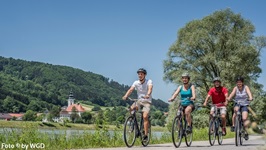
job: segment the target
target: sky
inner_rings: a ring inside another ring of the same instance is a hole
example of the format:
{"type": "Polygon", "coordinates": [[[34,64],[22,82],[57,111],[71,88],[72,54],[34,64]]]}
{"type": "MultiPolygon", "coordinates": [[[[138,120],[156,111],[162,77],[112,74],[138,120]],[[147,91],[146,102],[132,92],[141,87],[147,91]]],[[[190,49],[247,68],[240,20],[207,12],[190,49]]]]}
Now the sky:
{"type": "MultiPolygon", "coordinates": [[[[148,73],[147,78],[152,79],[154,87],[153,94],[153,98],[158,98],[167,101],[176,88],[174,84],[163,81],[163,62],[167,57],[167,53],[170,47],[177,39],[177,31],[184,26],[190,21],[202,18],[211,14],[216,11],[229,8],[236,13],[240,13],[242,17],[251,21],[256,29],[255,36],[266,35],[266,8],[266,1],[261,0],[251,1],[233,0],[235,1],[226,0],[222,1],[206,0],[170,0],[166,1],[160,0],[136,0],[132,1],[120,0],[45,0],[41,1],[31,0],[0,0],[0,56],[9,57],[31,61],[38,61],[58,65],[65,65],[100,74],[116,81],[122,84],[131,85],[137,78],[136,70],[141,67],[147,69],[148,73]]],[[[266,85],[266,75],[265,71],[266,63],[266,48],[261,55],[261,67],[263,72],[258,80],[259,83],[266,85]]]]}

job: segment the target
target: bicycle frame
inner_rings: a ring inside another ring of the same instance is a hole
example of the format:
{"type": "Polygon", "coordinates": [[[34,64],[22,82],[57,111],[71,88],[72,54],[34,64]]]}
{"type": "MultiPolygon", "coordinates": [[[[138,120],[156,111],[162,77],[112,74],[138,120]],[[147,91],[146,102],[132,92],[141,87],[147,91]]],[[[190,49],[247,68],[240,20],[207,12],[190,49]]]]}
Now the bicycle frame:
{"type": "Polygon", "coordinates": [[[214,111],[212,115],[211,119],[209,123],[209,141],[211,146],[213,146],[215,142],[216,138],[217,135],[218,138],[218,144],[221,145],[222,143],[222,133],[219,132],[219,128],[220,128],[222,123],[221,122],[221,116],[220,109],[214,104],[210,106],[212,107],[210,108],[214,108],[214,111]]]}
{"type": "Polygon", "coordinates": [[[185,110],[183,105],[179,104],[177,113],[173,121],[172,130],[172,140],[175,147],[178,148],[180,145],[182,141],[182,138],[185,137],[185,142],[188,147],[190,146],[192,142],[193,132],[192,127],[193,129],[192,122],[191,123],[191,131],[188,132],[187,129],[187,122],[186,117],[184,112],[185,110]]]}
{"type": "Polygon", "coordinates": [[[137,103],[138,99],[133,99],[129,98],[129,100],[134,101],[133,109],[131,110],[130,115],[126,120],[124,126],[124,140],[126,144],[128,147],[132,147],[134,145],[136,138],[140,137],[141,138],[141,142],[144,147],[148,145],[150,140],[151,134],[150,117],[149,118],[149,123],[148,136],[147,134],[148,138],[149,139],[145,140],[143,139],[145,134],[144,127],[144,123],[143,112],[139,113],[141,114],[140,120],[140,124],[138,124],[138,117],[137,115],[138,109],[142,109],[135,107],[137,106],[136,101],[137,103]],[[130,137],[127,136],[127,133],[133,133],[134,133],[132,137],[131,138],[131,144],[128,140],[130,137]],[[130,125],[132,129],[128,128],[128,120],[131,124],[130,125]],[[128,129],[130,129],[129,132],[127,132],[127,128],[128,129]]]}
{"type": "MultiPolygon", "coordinates": [[[[180,118],[181,126],[182,124],[183,126],[182,121],[184,121],[185,128],[187,123],[186,118],[184,114],[184,110],[183,106],[179,105],[178,109],[177,114],[176,116],[180,118]]],[[[182,125],[182,128],[185,132],[186,129],[186,127],[185,129],[182,125]]],[[[183,133],[184,135],[184,132],[183,133]]]]}
{"type": "Polygon", "coordinates": [[[136,137],[140,137],[141,136],[141,132],[140,131],[142,130],[143,118],[143,114],[141,111],[141,115],[140,126],[138,125],[137,114],[136,116],[137,110],[137,106],[136,101],[137,103],[138,99],[133,99],[129,98],[129,100],[134,101],[135,106],[134,107],[132,111],[133,111],[133,114],[131,114],[134,118],[135,125],[136,129],[136,137]]]}
{"type": "Polygon", "coordinates": [[[237,147],[240,143],[241,146],[243,143],[243,138],[242,140],[243,136],[243,130],[245,133],[245,129],[242,127],[244,127],[243,125],[242,110],[241,112],[242,107],[249,106],[247,105],[241,105],[241,102],[239,101],[233,101],[237,104],[235,105],[239,107],[237,111],[235,111],[236,116],[235,121],[235,144],[237,147]]]}

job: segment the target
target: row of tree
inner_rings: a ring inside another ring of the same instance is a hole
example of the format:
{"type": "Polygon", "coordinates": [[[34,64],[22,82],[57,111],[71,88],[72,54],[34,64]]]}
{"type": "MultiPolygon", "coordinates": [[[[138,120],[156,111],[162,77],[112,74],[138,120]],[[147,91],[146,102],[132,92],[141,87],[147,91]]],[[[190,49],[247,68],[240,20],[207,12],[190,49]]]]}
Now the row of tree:
{"type": "MultiPolygon", "coordinates": [[[[185,26],[178,31],[178,37],[175,43],[170,48],[168,52],[168,57],[164,62],[164,70],[165,74],[164,79],[177,84],[181,84],[180,76],[184,72],[189,72],[191,77],[191,81],[197,86],[197,101],[202,103],[212,85],[212,79],[215,77],[221,77],[223,86],[227,87],[231,92],[235,84],[235,79],[237,76],[241,76],[245,78],[245,84],[250,85],[254,100],[251,104],[251,106],[255,111],[258,117],[257,121],[261,122],[266,121],[266,94],[263,90],[263,85],[259,84],[257,80],[262,70],[260,67],[260,56],[262,49],[266,47],[266,36],[255,36],[255,26],[248,20],[243,18],[240,14],[235,14],[231,9],[224,9],[226,10],[217,11],[212,14],[201,19],[188,22],[185,26]]],[[[173,109],[171,109],[169,121],[171,122],[175,114],[173,109]]],[[[228,109],[230,113],[233,106],[229,105],[228,109]]]]}
{"type": "MultiPolygon", "coordinates": [[[[125,119],[125,118],[129,113],[129,112],[125,107],[121,106],[115,107],[112,109],[108,108],[104,110],[102,110],[100,106],[96,105],[95,105],[91,112],[83,112],[80,117],[77,112],[75,107],[72,108],[72,112],[70,116],[70,120],[67,120],[74,123],[94,124],[98,124],[100,125],[104,123],[114,125],[119,125],[124,123],[125,119]]],[[[49,121],[53,122],[55,118],[59,117],[59,113],[60,111],[58,107],[53,107],[51,111],[50,112],[46,114],[44,113],[38,116],[37,117],[37,112],[32,110],[29,110],[24,114],[23,119],[25,121],[41,121],[46,118],[49,121]]],[[[163,126],[165,125],[166,121],[166,116],[164,116],[163,112],[159,110],[158,110],[153,106],[151,109],[151,121],[152,125],[163,126]]]]}

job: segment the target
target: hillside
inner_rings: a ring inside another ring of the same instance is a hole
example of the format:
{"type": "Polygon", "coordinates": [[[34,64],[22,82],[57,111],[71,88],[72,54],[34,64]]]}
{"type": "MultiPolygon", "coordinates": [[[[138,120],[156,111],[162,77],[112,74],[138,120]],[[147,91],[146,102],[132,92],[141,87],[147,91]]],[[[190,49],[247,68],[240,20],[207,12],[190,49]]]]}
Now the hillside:
{"type": "MultiPolygon", "coordinates": [[[[90,72],[86,72],[82,70],[66,66],[62,66],[32,61],[28,61],[10,58],[5,58],[0,56],[0,112],[24,112],[29,109],[36,111],[41,112],[46,108],[49,110],[55,105],[63,106],[67,104],[67,98],[70,90],[72,90],[76,99],[79,100],[85,101],[89,104],[96,104],[107,107],[114,106],[127,106],[126,102],[121,100],[121,98],[129,87],[129,86],[121,84],[103,76],[90,72]]],[[[168,111],[168,104],[160,100],[153,100],[155,108],[165,111],[168,111]]],[[[136,97],[136,93],[135,91],[131,97],[136,97]]]]}

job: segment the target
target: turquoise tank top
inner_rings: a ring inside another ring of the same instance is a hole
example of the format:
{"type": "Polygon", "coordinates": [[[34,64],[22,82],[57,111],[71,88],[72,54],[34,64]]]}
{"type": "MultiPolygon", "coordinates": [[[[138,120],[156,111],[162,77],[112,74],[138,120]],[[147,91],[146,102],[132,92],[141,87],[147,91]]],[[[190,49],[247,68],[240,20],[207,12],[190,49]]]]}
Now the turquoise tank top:
{"type": "Polygon", "coordinates": [[[188,90],[183,90],[183,86],[182,85],[180,90],[181,100],[181,105],[183,106],[187,106],[192,104],[193,106],[194,104],[194,102],[187,99],[188,97],[191,98],[192,96],[192,91],[191,86],[193,85],[190,85],[188,90]]]}

